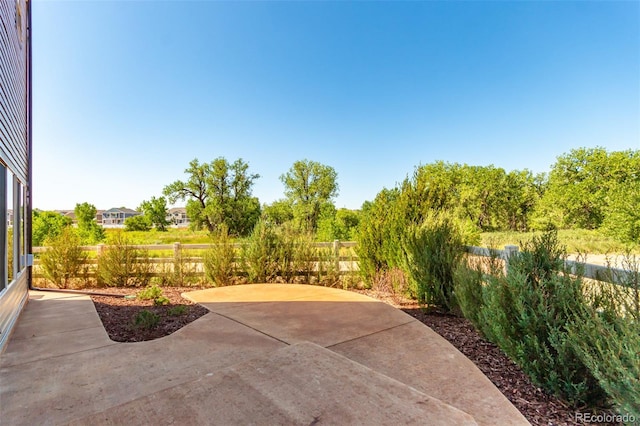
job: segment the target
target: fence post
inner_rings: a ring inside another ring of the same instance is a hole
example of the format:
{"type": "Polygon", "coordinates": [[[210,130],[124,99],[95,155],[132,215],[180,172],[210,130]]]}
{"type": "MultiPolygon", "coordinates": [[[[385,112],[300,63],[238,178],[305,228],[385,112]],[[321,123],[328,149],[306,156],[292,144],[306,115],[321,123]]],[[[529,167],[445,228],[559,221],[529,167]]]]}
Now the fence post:
{"type": "Polygon", "coordinates": [[[506,245],[504,249],[505,272],[505,276],[507,274],[510,258],[514,255],[519,252],[519,250],[518,246],[514,245],[506,245]]]}
{"type": "Polygon", "coordinates": [[[99,257],[102,256],[104,252],[105,246],[104,244],[99,244],[96,246],[97,250],[96,249],[98,258],[99,257]]]}
{"type": "Polygon", "coordinates": [[[173,247],[174,255],[174,259],[176,263],[180,260],[181,254],[181,243],[179,242],[174,242],[173,247]]]}
{"type": "Polygon", "coordinates": [[[334,265],[336,272],[340,273],[340,262],[339,258],[340,250],[340,241],[338,240],[334,240],[333,243],[333,247],[334,265]]]}

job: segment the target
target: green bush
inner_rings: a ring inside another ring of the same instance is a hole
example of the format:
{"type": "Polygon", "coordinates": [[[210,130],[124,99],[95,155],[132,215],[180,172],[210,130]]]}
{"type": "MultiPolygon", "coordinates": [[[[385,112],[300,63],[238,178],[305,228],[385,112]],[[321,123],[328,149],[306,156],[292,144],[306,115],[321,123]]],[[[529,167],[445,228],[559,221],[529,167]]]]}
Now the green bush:
{"type": "Polygon", "coordinates": [[[622,415],[632,416],[640,420],[640,310],[638,306],[640,286],[638,280],[639,266],[637,257],[627,254],[622,266],[625,271],[622,276],[616,276],[622,280],[623,285],[612,285],[601,283],[589,292],[589,308],[582,316],[575,319],[568,327],[569,341],[573,347],[607,394],[610,401],[622,415]]]}
{"type": "Polygon", "coordinates": [[[99,284],[113,287],[128,286],[133,286],[138,287],[147,285],[150,280],[153,269],[147,250],[138,249],[131,245],[128,238],[121,232],[112,234],[110,245],[105,247],[104,251],[98,256],[98,272],[99,284]]]}
{"type": "Polygon", "coordinates": [[[51,282],[58,287],[64,289],[68,288],[79,278],[87,273],[86,265],[87,255],[81,248],[80,243],[80,239],[71,227],[62,228],[59,235],[44,241],[49,248],[40,255],[40,262],[44,276],[51,282]]]}
{"type": "Polygon", "coordinates": [[[168,311],[168,315],[173,316],[178,316],[186,314],[188,311],[188,307],[185,305],[178,305],[171,307],[168,311]]]}
{"type": "Polygon", "coordinates": [[[133,323],[135,327],[147,329],[151,329],[156,327],[160,321],[160,317],[155,313],[145,309],[139,312],[134,319],[133,323]]]}
{"type": "Polygon", "coordinates": [[[316,269],[316,258],[319,252],[313,245],[313,239],[312,235],[301,231],[286,224],[278,226],[260,220],[242,250],[242,265],[247,274],[249,282],[257,283],[281,281],[288,282],[295,282],[300,279],[310,283],[314,270],[322,269],[322,261],[316,269]]]}
{"type": "Polygon", "coordinates": [[[479,316],[483,305],[483,296],[484,274],[480,269],[471,267],[467,261],[459,264],[454,273],[454,293],[457,304],[464,317],[471,321],[477,330],[481,329],[479,316]]]}
{"type": "Polygon", "coordinates": [[[137,294],[137,298],[140,300],[150,300],[158,298],[162,296],[163,296],[162,290],[156,285],[153,285],[139,291],[137,294]]]}
{"type": "Polygon", "coordinates": [[[170,299],[163,295],[155,298],[154,299],[154,305],[158,306],[162,306],[170,304],[170,299]]]}
{"type": "Polygon", "coordinates": [[[242,250],[242,263],[247,274],[249,282],[254,283],[264,283],[273,281],[277,275],[278,269],[278,253],[279,239],[274,225],[259,220],[247,241],[242,250]]]}
{"type": "Polygon", "coordinates": [[[403,267],[409,279],[411,293],[420,302],[431,308],[441,309],[450,312],[455,308],[455,300],[453,296],[454,272],[460,263],[464,253],[463,237],[461,231],[456,225],[452,217],[444,213],[428,215],[421,226],[414,226],[410,228],[403,238],[402,245],[404,253],[404,263],[403,267]]]}
{"type": "Polygon", "coordinates": [[[231,284],[236,273],[236,254],[232,239],[229,236],[227,231],[224,227],[214,235],[213,244],[203,255],[203,264],[207,280],[217,287],[231,284]]]}
{"type": "Polygon", "coordinates": [[[568,340],[573,349],[595,377],[608,396],[610,400],[622,415],[628,415],[640,420],[640,327],[637,323],[622,317],[618,317],[606,319],[602,316],[595,314],[572,323],[568,330],[568,340]]]}
{"type": "Polygon", "coordinates": [[[509,258],[507,276],[489,277],[487,285],[483,287],[482,305],[477,322],[485,336],[495,343],[529,375],[533,382],[577,405],[582,404],[599,405],[606,395],[587,365],[583,362],[569,338],[568,325],[583,314],[588,305],[583,292],[581,274],[573,275],[564,270],[564,250],[558,245],[556,232],[550,231],[526,244],[523,250],[509,258]]]}

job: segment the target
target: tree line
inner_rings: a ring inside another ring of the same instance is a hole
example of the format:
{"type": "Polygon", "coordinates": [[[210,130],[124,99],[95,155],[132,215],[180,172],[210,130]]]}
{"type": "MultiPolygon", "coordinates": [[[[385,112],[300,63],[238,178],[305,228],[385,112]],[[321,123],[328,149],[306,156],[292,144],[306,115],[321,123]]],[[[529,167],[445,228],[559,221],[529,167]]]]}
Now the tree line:
{"type": "MultiPolygon", "coordinates": [[[[261,205],[257,197],[253,196],[253,185],[260,175],[249,172],[249,164],[239,158],[232,163],[220,156],[209,163],[202,163],[197,159],[192,160],[185,171],[186,179],[174,181],[164,187],[162,196],[143,201],[137,210],[143,214],[127,218],[124,223],[126,231],[144,231],[152,229],[165,232],[170,224],[167,218],[167,203],[186,202],[186,212],[192,227],[198,230],[206,230],[212,234],[224,232],[234,237],[245,237],[250,235],[258,222],[263,221],[274,226],[287,225],[301,232],[315,234],[320,238],[331,239],[351,239],[358,224],[358,212],[345,209],[336,209],[333,201],[338,194],[337,173],[333,167],[309,160],[296,161],[290,170],[279,177],[284,186],[284,197],[270,204],[261,205]]],[[[62,229],[71,225],[72,220],[56,212],[34,210],[33,219],[33,245],[43,245],[46,239],[59,235],[62,229]]],[[[83,244],[93,244],[105,240],[105,233],[95,220],[97,210],[94,205],[87,203],[76,204],[77,231],[83,244]]]]}
{"type": "MultiPolygon", "coordinates": [[[[337,173],[332,167],[309,160],[296,161],[288,171],[280,176],[284,189],[284,197],[269,204],[261,204],[252,191],[259,174],[250,172],[248,163],[241,159],[230,162],[222,156],[204,164],[195,158],[185,170],[185,179],[172,182],[164,187],[162,195],[142,202],[138,209],[144,214],[127,219],[126,230],[167,230],[167,203],[184,202],[192,227],[214,233],[222,229],[235,237],[247,237],[260,220],[278,227],[285,224],[304,232],[315,234],[320,239],[393,239],[393,232],[421,222],[432,211],[446,211],[462,223],[470,235],[488,231],[523,231],[565,228],[598,229],[622,241],[640,242],[640,154],[638,150],[614,151],[598,148],[577,148],[558,157],[549,174],[535,174],[526,169],[509,171],[493,166],[477,166],[439,161],[417,167],[412,175],[391,189],[383,188],[372,201],[366,201],[360,210],[336,209],[334,202],[339,190],[337,173]]],[[[79,232],[84,243],[94,243],[104,238],[104,232],[95,222],[95,207],[87,202],[75,206],[79,232]]],[[[34,244],[41,243],[62,227],[70,224],[70,220],[54,213],[35,211],[33,224],[34,244]]]]}

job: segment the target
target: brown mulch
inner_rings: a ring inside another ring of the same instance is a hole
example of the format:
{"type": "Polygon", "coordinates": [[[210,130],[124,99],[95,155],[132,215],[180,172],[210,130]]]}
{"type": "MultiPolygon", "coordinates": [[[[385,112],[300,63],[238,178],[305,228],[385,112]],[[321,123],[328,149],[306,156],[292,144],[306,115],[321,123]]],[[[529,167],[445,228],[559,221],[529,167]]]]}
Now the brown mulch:
{"type": "MultiPolygon", "coordinates": [[[[449,315],[428,313],[419,307],[415,301],[404,299],[388,293],[377,292],[370,290],[357,290],[357,292],[370,296],[397,307],[427,325],[447,340],[474,363],[533,425],[574,425],[585,424],[576,420],[576,411],[557,398],[547,394],[543,390],[532,384],[528,377],[497,347],[483,338],[466,319],[449,315]]],[[[152,301],[132,300],[125,299],[123,295],[136,295],[136,289],[113,288],[96,290],[113,296],[91,296],[103,324],[111,339],[120,342],[136,342],[154,339],[168,335],[206,314],[208,310],[181,297],[182,292],[197,290],[193,287],[162,287],[163,295],[170,299],[170,304],[156,307],[152,301]],[[148,329],[134,324],[135,318],[143,309],[156,313],[160,320],[157,326],[148,329]],[[176,310],[176,306],[185,306],[176,310]]],[[[593,424],[617,424],[615,423],[589,423],[593,424]]]]}
{"type": "Polygon", "coordinates": [[[108,334],[111,339],[118,342],[137,342],[151,340],[169,335],[209,312],[207,309],[186,299],[182,298],[181,292],[198,290],[192,287],[162,287],[162,294],[169,299],[170,303],[166,305],[156,306],[153,300],[125,299],[124,295],[136,295],[139,289],[123,288],[95,289],[96,292],[113,294],[113,296],[91,296],[97,311],[108,334]],[[134,324],[136,317],[144,309],[157,315],[159,319],[158,324],[152,328],[134,324]]]}

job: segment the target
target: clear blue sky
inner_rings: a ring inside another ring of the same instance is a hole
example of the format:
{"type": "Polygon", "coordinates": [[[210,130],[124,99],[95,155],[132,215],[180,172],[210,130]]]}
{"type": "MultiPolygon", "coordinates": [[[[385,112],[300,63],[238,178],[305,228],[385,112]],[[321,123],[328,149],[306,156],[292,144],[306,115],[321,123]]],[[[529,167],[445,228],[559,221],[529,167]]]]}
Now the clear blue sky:
{"type": "Polygon", "coordinates": [[[559,156],[573,148],[602,146],[610,150],[640,149],[640,3],[636,1],[423,2],[283,2],[35,1],[33,5],[34,207],[42,209],[71,209],[79,202],[90,202],[100,209],[123,206],[135,209],[142,201],[161,194],[164,185],[186,177],[183,172],[192,158],[207,162],[221,156],[231,161],[242,157],[260,177],[253,190],[263,204],[284,197],[279,177],[297,160],[310,159],[336,168],[340,190],[337,207],[355,208],[413,173],[415,166],[438,160],[546,172],[559,156]]]}

